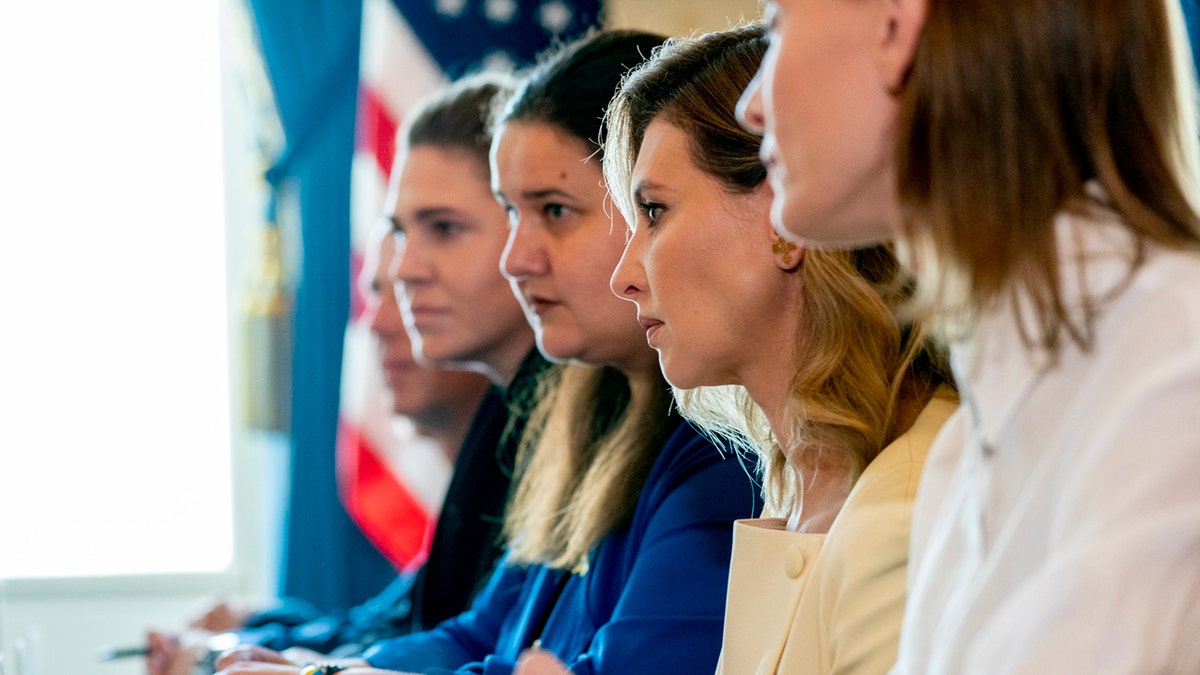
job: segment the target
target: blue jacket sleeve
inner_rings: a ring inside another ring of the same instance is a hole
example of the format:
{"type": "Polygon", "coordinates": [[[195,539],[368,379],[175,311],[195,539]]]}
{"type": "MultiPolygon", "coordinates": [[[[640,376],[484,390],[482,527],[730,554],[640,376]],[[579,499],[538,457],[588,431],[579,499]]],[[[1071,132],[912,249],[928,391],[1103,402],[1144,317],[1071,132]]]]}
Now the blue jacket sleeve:
{"type": "Polygon", "coordinates": [[[364,652],[363,657],[375,668],[413,672],[424,672],[434,669],[455,669],[480,660],[492,652],[499,637],[502,624],[520,594],[528,569],[521,566],[510,566],[505,559],[499,565],[485,588],[479,593],[470,610],[445,621],[431,630],[379,642],[364,652]]]}

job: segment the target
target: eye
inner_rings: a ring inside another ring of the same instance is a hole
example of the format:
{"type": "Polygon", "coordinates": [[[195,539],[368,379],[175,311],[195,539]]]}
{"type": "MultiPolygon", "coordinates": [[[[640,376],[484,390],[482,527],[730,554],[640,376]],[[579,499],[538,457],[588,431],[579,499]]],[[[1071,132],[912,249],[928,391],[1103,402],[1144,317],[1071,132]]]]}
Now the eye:
{"type": "Polygon", "coordinates": [[[557,203],[548,203],[543,206],[543,212],[546,217],[551,220],[561,220],[566,214],[568,209],[565,205],[557,203]]]}
{"type": "Polygon", "coordinates": [[[462,231],[463,227],[461,223],[451,220],[440,220],[429,223],[429,231],[436,237],[442,239],[446,239],[451,238],[457,235],[462,231]]]}
{"type": "Polygon", "coordinates": [[[638,208],[640,212],[650,226],[654,226],[666,209],[664,205],[652,202],[638,202],[638,208]]]}

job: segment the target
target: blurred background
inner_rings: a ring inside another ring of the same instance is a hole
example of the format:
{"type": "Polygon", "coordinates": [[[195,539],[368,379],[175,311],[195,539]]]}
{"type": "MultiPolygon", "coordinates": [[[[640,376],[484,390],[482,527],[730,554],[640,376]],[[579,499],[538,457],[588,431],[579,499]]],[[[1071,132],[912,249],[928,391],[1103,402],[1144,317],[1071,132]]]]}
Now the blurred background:
{"type": "Polygon", "coordinates": [[[758,0],[200,0],[182,3],[147,0],[9,2],[0,7],[0,281],[4,339],[0,341],[0,664],[8,674],[143,673],[141,659],[97,664],[98,646],[141,644],[148,626],[177,627],[217,596],[258,605],[280,595],[299,596],[326,610],[353,605],[376,593],[407,562],[363,516],[344,507],[360,482],[388,478],[420,494],[420,475],[386,454],[393,430],[375,369],[355,283],[367,231],[380,216],[395,132],[410,104],[448,78],[483,68],[527,65],[544,48],[596,25],[646,28],[673,35],[716,29],[759,16],[758,0]]]}

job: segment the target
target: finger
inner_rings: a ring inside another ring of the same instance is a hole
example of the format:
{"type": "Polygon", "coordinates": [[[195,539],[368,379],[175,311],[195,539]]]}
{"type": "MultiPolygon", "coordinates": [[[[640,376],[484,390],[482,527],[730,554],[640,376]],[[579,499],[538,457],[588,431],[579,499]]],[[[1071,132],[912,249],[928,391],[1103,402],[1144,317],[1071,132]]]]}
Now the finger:
{"type": "Polygon", "coordinates": [[[519,660],[514,675],[569,675],[569,669],[555,658],[551,653],[543,650],[527,650],[519,660]]]}

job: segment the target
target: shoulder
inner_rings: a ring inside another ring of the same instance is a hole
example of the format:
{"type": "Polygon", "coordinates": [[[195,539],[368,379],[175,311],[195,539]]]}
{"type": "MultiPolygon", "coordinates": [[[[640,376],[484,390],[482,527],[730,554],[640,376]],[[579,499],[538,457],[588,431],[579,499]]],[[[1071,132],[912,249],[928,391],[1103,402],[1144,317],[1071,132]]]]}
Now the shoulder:
{"type": "MultiPolygon", "coordinates": [[[[1096,348],[1112,354],[1113,340],[1172,340],[1175,346],[1188,346],[1200,351],[1200,249],[1172,250],[1151,242],[1138,242],[1119,218],[1111,214],[1065,218],[1058,233],[1063,265],[1062,284],[1069,298],[1079,297],[1081,285],[1094,300],[1097,325],[1096,348]]],[[[1171,347],[1170,343],[1161,343],[1162,347],[1171,347]]]]}
{"type": "Polygon", "coordinates": [[[652,476],[661,481],[674,482],[685,480],[699,472],[710,471],[752,474],[754,466],[727,444],[711,439],[685,420],[680,422],[664,444],[663,448],[652,472],[652,476]]]}
{"type": "Polygon", "coordinates": [[[903,569],[907,561],[913,508],[927,455],[938,433],[957,409],[957,400],[949,389],[941,389],[924,408],[911,429],[899,437],[882,451],[864,470],[831,528],[824,545],[826,555],[838,560],[837,566],[848,574],[880,574],[892,569],[903,569]]]}
{"type": "Polygon", "coordinates": [[[718,517],[728,520],[757,516],[761,510],[760,487],[754,477],[754,467],[751,462],[724,445],[708,439],[688,422],[682,421],[665,443],[648,476],[639,503],[638,511],[640,515],[656,514],[669,503],[664,513],[686,513],[699,518],[718,517]]]}

